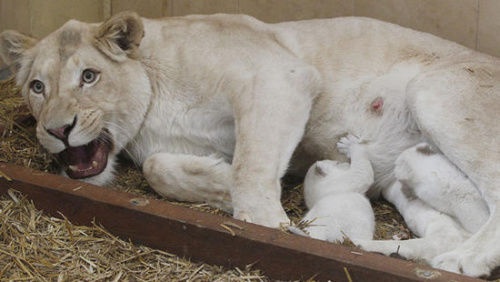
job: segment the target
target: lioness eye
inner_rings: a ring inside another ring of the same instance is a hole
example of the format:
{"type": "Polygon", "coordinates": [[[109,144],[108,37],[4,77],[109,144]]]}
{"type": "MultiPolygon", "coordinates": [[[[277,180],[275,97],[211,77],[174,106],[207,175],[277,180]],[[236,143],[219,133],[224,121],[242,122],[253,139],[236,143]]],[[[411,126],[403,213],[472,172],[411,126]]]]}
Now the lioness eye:
{"type": "Polygon", "coordinates": [[[38,80],[33,80],[30,84],[30,88],[34,93],[38,94],[42,94],[44,92],[45,88],[44,83],[38,80]]]}
{"type": "Polygon", "coordinates": [[[99,74],[99,72],[95,70],[91,69],[85,69],[82,73],[82,78],[81,76],[82,83],[84,83],[89,84],[94,82],[97,78],[99,74]]]}

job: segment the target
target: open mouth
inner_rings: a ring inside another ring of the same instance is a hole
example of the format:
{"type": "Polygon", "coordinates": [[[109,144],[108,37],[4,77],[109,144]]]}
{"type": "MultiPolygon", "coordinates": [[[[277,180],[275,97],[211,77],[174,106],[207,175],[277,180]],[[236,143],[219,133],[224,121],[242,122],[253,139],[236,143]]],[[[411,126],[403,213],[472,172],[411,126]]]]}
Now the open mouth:
{"type": "Polygon", "coordinates": [[[112,150],[112,144],[107,130],[104,130],[97,138],[88,143],[88,144],[76,147],[69,147],[58,154],[58,157],[65,167],[65,171],[70,178],[79,179],[91,177],[99,174],[103,172],[107,165],[108,157],[109,152],[112,150]]]}

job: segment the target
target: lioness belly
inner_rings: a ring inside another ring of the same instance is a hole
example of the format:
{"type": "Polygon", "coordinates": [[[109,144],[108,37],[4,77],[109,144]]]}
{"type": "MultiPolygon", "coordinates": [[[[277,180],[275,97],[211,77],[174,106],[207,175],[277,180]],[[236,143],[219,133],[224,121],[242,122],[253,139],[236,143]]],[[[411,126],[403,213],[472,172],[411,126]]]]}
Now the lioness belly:
{"type": "Polygon", "coordinates": [[[340,18],[321,23],[321,28],[317,28],[319,21],[277,24],[278,36],[296,55],[317,68],[322,75],[324,92],[315,100],[304,138],[296,151],[292,167],[295,173],[304,172],[315,160],[324,159],[345,160],[344,156],[338,153],[336,145],[339,138],[349,133],[356,135],[370,143],[369,152],[375,173],[375,187],[387,186],[393,179],[392,173],[395,158],[404,150],[416,144],[421,138],[407,107],[406,100],[406,87],[411,80],[425,70],[466,50],[461,46],[431,35],[372,20],[359,18],[340,18]]]}
{"type": "Polygon", "coordinates": [[[301,164],[303,170],[313,161],[322,159],[345,160],[344,156],[337,151],[336,144],[339,139],[347,134],[353,134],[359,137],[368,144],[368,153],[374,169],[375,177],[375,184],[371,194],[378,194],[379,187],[388,186],[393,180],[394,161],[402,151],[415,144],[421,140],[421,136],[410,114],[406,104],[406,85],[426,66],[412,61],[397,64],[384,74],[370,76],[340,84],[333,84],[329,87],[334,91],[324,93],[316,102],[304,138],[296,155],[295,164],[301,164]]]}

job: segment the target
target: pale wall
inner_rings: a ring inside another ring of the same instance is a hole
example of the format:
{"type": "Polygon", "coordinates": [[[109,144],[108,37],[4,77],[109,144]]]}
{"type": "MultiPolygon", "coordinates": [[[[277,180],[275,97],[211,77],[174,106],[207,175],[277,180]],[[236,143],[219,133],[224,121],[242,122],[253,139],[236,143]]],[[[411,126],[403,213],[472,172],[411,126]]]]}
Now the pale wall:
{"type": "Polygon", "coordinates": [[[175,16],[196,13],[208,14],[217,12],[250,14],[262,20],[270,22],[314,18],[345,16],[367,16],[381,19],[434,34],[455,41],[472,48],[500,57],[500,0],[101,0],[0,0],[0,31],[6,29],[16,29],[37,37],[45,36],[69,19],[74,18],[85,21],[101,21],[113,14],[125,10],[134,10],[147,17],[175,16]]]}

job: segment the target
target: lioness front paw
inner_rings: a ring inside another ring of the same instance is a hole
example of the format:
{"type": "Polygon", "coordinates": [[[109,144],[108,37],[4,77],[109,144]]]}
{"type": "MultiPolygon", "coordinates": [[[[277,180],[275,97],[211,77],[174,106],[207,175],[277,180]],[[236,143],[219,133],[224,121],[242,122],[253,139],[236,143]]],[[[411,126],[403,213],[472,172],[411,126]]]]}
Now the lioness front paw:
{"type": "Polygon", "coordinates": [[[285,225],[285,226],[290,225],[290,221],[287,216],[285,212],[281,206],[277,207],[268,207],[260,206],[253,209],[242,209],[234,207],[233,217],[240,220],[268,227],[274,228],[278,228],[285,225]]]}
{"type": "Polygon", "coordinates": [[[356,145],[361,143],[361,139],[355,135],[349,134],[346,136],[341,138],[337,144],[338,151],[344,154],[349,158],[351,157],[351,150],[353,145],[356,145]]]}
{"type": "Polygon", "coordinates": [[[489,262],[484,254],[479,254],[476,252],[462,252],[457,250],[453,250],[455,251],[448,252],[438,256],[433,259],[431,265],[436,268],[465,275],[475,277],[487,277],[495,266],[494,264],[492,267],[490,262],[489,262]]]}

